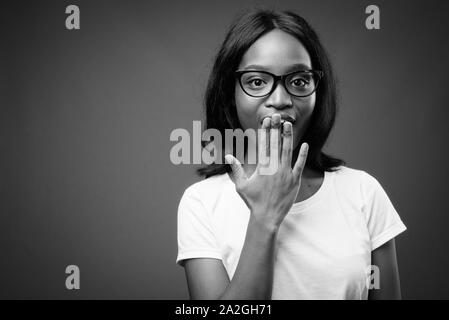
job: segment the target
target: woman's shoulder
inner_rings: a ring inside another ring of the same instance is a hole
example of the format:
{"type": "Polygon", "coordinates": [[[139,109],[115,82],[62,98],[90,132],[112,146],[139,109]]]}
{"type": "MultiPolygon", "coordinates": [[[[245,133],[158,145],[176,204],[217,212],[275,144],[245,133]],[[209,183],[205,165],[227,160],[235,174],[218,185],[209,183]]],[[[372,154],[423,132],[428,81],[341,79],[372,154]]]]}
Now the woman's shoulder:
{"type": "Polygon", "coordinates": [[[365,192],[370,190],[379,188],[380,184],[376,177],[371,173],[369,173],[365,170],[353,168],[346,166],[341,166],[333,169],[336,170],[331,173],[336,181],[336,183],[350,187],[354,187],[358,189],[362,189],[365,192]]]}
{"type": "Polygon", "coordinates": [[[194,183],[189,186],[185,189],[184,194],[210,197],[221,194],[226,186],[233,184],[232,181],[227,173],[222,174],[213,176],[194,183]]]}
{"type": "Polygon", "coordinates": [[[333,168],[331,173],[338,177],[338,178],[345,179],[349,179],[362,180],[366,178],[366,176],[372,176],[364,170],[350,167],[342,165],[342,166],[337,167],[333,168]]]}

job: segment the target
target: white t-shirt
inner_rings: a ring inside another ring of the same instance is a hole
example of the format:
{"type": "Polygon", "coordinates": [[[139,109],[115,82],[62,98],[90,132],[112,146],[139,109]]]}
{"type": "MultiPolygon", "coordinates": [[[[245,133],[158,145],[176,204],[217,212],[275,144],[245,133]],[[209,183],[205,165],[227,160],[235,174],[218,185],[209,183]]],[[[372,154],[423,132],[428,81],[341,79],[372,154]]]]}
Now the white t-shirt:
{"type": "MultiPolygon", "coordinates": [[[[326,172],[321,186],[317,192],[307,199],[294,204],[282,223],[276,239],[272,299],[368,299],[367,277],[371,274],[371,251],[379,247],[406,229],[398,214],[381,185],[375,178],[364,171],[341,166],[338,171],[326,172]]],[[[250,211],[238,194],[228,174],[222,174],[203,180],[192,185],[185,190],[178,207],[178,252],[176,263],[182,266],[185,259],[196,258],[216,258],[222,261],[230,279],[234,275],[245,239],[250,211]]]]}

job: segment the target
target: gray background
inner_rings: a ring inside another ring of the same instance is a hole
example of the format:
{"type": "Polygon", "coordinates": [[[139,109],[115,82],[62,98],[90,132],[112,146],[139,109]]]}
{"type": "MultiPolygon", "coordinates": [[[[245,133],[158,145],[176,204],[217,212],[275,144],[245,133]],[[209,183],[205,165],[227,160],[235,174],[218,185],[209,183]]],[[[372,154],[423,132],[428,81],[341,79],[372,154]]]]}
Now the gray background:
{"type": "Polygon", "coordinates": [[[397,238],[398,257],[404,298],[449,298],[449,289],[447,244],[449,239],[448,164],[448,48],[449,6],[447,1],[221,1],[79,1],[10,1],[1,3],[0,103],[1,157],[0,195],[0,298],[99,298],[188,299],[183,269],[176,265],[176,213],[178,202],[185,188],[199,179],[194,173],[195,166],[170,164],[169,152],[174,143],[169,141],[170,132],[177,127],[192,130],[192,120],[202,120],[202,96],[214,56],[224,37],[226,28],[237,13],[252,6],[294,10],[305,17],[319,33],[330,54],[339,80],[341,105],[335,129],[327,146],[329,152],[346,160],[350,167],[364,170],[378,178],[409,229],[397,238]],[[381,9],[381,31],[368,31],[365,27],[365,7],[376,3],[381,9]],[[81,11],[81,31],[65,30],[65,6],[78,4],[81,11]],[[75,264],[81,268],[81,290],[65,290],[65,266],[75,264]]]}

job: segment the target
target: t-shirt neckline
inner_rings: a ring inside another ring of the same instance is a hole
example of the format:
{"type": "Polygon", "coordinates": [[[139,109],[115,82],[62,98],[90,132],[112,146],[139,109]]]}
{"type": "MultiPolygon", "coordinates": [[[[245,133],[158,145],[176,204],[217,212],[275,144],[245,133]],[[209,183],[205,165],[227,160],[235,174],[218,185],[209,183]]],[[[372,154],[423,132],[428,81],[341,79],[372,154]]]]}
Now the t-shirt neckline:
{"type": "Polygon", "coordinates": [[[306,199],[302,201],[293,203],[290,213],[296,213],[303,212],[304,209],[309,207],[318,202],[321,201],[328,188],[330,181],[332,172],[324,171],[324,176],[323,181],[320,187],[313,195],[306,199]]]}

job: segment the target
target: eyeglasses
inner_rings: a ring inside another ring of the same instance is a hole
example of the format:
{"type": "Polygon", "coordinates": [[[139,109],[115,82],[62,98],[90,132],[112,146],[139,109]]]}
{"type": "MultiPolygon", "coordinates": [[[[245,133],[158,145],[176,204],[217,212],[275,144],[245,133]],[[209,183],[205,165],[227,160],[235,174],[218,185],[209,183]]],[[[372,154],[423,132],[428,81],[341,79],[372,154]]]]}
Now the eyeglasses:
{"type": "Polygon", "coordinates": [[[283,82],[284,87],[289,94],[296,97],[305,97],[309,96],[315,92],[321,79],[324,75],[323,71],[315,70],[303,70],[297,71],[280,76],[275,75],[269,72],[263,71],[253,71],[249,70],[247,71],[236,71],[235,74],[239,81],[240,86],[246,94],[252,97],[262,97],[270,95],[275,89],[279,81],[283,82]]]}

